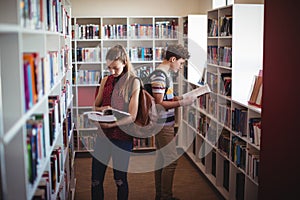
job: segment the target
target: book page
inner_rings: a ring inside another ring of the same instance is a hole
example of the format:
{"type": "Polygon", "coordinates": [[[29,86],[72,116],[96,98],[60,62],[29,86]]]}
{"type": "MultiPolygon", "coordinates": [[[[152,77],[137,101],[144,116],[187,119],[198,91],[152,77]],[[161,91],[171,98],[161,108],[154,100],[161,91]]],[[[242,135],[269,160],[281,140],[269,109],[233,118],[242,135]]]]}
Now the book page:
{"type": "Polygon", "coordinates": [[[207,93],[211,92],[211,91],[208,85],[206,84],[207,85],[200,86],[193,90],[186,93],[182,95],[184,99],[185,98],[190,96],[193,97],[195,99],[199,96],[200,96],[207,93]]]}
{"type": "Polygon", "coordinates": [[[113,115],[103,115],[103,112],[93,111],[87,111],[89,112],[84,112],[83,115],[87,115],[89,120],[101,122],[115,122],[117,120],[115,116],[113,115]]]}
{"type": "Polygon", "coordinates": [[[112,108],[108,108],[110,109],[105,109],[103,112],[99,111],[88,111],[83,113],[83,114],[88,116],[89,119],[93,121],[106,122],[113,122],[118,121],[116,120],[130,115],[130,113],[129,113],[112,108]]]}
{"type": "Polygon", "coordinates": [[[104,110],[104,113],[108,113],[106,112],[119,115],[130,116],[130,113],[123,111],[113,108],[109,108],[109,109],[104,110]]]}

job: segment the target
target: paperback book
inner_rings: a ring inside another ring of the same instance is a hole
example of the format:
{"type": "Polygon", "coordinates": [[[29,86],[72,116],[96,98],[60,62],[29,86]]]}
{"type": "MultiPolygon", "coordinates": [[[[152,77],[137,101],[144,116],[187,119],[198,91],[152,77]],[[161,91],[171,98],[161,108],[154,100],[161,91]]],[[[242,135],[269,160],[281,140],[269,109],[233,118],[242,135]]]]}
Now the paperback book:
{"type": "Polygon", "coordinates": [[[101,122],[113,122],[117,121],[117,120],[130,115],[128,112],[121,111],[117,109],[111,108],[107,109],[105,109],[105,110],[101,112],[102,111],[88,111],[83,113],[83,114],[88,116],[89,120],[101,122]]]}
{"type": "Polygon", "coordinates": [[[207,84],[205,85],[199,85],[199,87],[197,87],[197,88],[186,93],[182,95],[184,99],[185,98],[186,98],[190,96],[195,99],[198,97],[207,93],[210,93],[211,91],[208,85],[207,84]]]}

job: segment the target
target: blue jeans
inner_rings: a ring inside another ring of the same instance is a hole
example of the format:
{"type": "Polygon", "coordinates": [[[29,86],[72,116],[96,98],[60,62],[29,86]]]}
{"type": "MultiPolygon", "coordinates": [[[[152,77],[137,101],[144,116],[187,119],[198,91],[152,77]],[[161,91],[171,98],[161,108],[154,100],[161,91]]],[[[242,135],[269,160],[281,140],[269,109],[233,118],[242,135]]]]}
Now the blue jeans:
{"type": "Polygon", "coordinates": [[[108,162],[112,158],[114,178],[117,188],[117,200],[128,200],[128,190],[127,171],[129,162],[130,154],[132,150],[133,146],[133,141],[109,140],[105,140],[97,138],[95,146],[95,151],[92,160],[92,187],[91,191],[92,195],[92,200],[104,200],[104,193],[103,184],[108,162]]]}

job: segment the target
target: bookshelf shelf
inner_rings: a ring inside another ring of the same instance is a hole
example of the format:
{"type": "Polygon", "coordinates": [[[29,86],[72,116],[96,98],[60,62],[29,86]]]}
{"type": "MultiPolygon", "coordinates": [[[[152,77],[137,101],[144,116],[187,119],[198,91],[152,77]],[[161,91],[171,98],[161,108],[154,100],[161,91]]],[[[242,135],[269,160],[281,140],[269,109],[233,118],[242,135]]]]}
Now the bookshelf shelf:
{"type": "MultiPolygon", "coordinates": [[[[198,27],[207,27],[205,35],[207,43],[204,48],[207,50],[203,66],[197,65],[200,68],[205,68],[205,82],[211,87],[212,93],[199,97],[195,105],[183,108],[182,114],[181,127],[182,136],[179,137],[179,146],[186,150],[187,154],[222,195],[226,199],[231,199],[235,200],[244,199],[257,199],[258,191],[258,172],[260,148],[260,131],[261,109],[254,106],[249,105],[247,101],[254,75],[257,75],[262,66],[263,16],[263,5],[259,4],[233,4],[208,11],[207,16],[207,22],[206,26],[195,26],[198,27]],[[226,21],[230,22],[227,26],[232,28],[227,29],[221,25],[226,21]]],[[[197,86],[197,79],[191,80],[190,67],[189,65],[185,72],[187,81],[180,81],[181,92],[184,93],[191,90],[197,86]]],[[[188,30],[194,26],[188,21],[188,30]]],[[[183,42],[187,44],[187,39],[183,38],[183,42]]],[[[184,35],[188,38],[189,32],[184,35]]]]}
{"type": "Polygon", "coordinates": [[[69,18],[71,14],[71,3],[67,0],[54,0],[48,10],[46,5],[51,2],[45,0],[28,2],[14,0],[0,2],[0,47],[0,128],[0,166],[1,189],[0,194],[0,199],[24,199],[43,198],[37,195],[41,191],[47,197],[64,199],[68,198],[71,191],[69,185],[72,181],[73,168],[68,163],[74,158],[69,158],[68,154],[72,152],[73,141],[72,120],[72,87],[70,83],[72,79],[71,53],[69,49],[71,46],[70,33],[71,22],[69,18]],[[57,18],[53,17],[55,12],[57,18]]]}
{"type": "MultiPolygon", "coordinates": [[[[142,76],[143,73],[149,73],[154,70],[157,65],[161,62],[161,58],[163,51],[167,44],[178,43],[179,39],[178,32],[179,16],[93,16],[89,17],[83,16],[72,16],[72,33],[73,63],[73,83],[75,87],[73,87],[74,99],[73,104],[74,112],[74,119],[77,119],[76,128],[77,126],[77,149],[83,151],[81,142],[85,140],[80,138],[82,134],[86,137],[94,134],[91,130],[89,134],[86,128],[91,128],[89,123],[80,115],[85,111],[91,110],[95,94],[99,84],[93,86],[79,83],[78,78],[80,71],[87,70],[91,70],[99,72],[101,76],[97,77],[97,81],[110,73],[106,68],[105,57],[107,49],[117,44],[122,44],[127,50],[129,54],[131,62],[136,70],[138,76],[142,76]],[[99,54],[100,62],[88,63],[80,61],[79,48],[84,48],[87,47],[94,48],[96,47],[100,49],[99,54]],[[94,27],[88,29],[85,27],[94,27]]],[[[133,150],[155,149],[155,145],[152,141],[148,146],[135,146],[133,150]]],[[[149,138],[149,140],[154,140],[154,138],[149,138]]]]}

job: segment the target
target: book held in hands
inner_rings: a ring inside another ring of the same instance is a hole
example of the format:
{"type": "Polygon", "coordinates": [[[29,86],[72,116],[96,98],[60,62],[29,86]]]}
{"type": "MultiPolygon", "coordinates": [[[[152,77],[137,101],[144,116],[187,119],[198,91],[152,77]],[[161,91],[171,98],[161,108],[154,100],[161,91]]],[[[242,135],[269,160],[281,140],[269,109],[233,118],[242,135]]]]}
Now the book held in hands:
{"type": "Polygon", "coordinates": [[[89,120],[100,122],[113,122],[117,121],[117,120],[130,115],[128,112],[121,111],[117,109],[111,108],[107,109],[105,109],[105,110],[101,112],[102,111],[88,111],[83,113],[83,114],[88,116],[89,120]]]}
{"type": "Polygon", "coordinates": [[[199,85],[199,87],[197,87],[197,88],[186,93],[181,96],[184,98],[186,98],[190,96],[195,99],[198,97],[207,93],[210,93],[211,91],[208,85],[206,84],[204,85],[199,85]]]}

